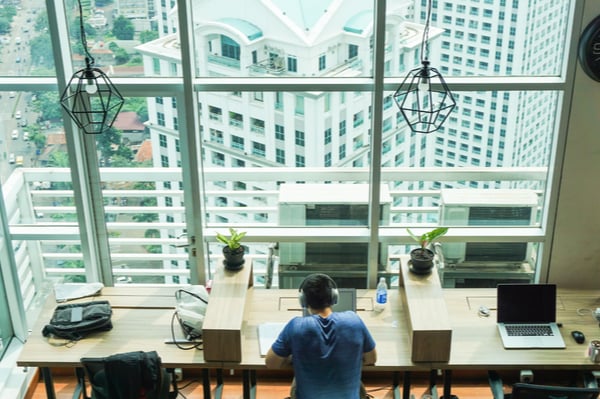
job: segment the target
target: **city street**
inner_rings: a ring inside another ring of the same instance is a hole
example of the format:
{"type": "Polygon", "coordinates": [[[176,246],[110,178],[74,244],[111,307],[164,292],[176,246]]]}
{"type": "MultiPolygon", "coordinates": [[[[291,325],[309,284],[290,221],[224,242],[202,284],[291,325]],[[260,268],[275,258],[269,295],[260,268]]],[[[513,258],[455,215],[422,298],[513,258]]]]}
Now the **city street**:
{"type": "MultiPolygon", "coordinates": [[[[31,160],[35,153],[35,147],[33,143],[23,139],[23,134],[28,128],[19,125],[25,119],[27,126],[35,122],[36,117],[29,112],[28,101],[30,97],[30,93],[10,91],[12,92],[0,92],[0,119],[2,123],[0,127],[0,179],[3,183],[13,170],[18,167],[17,163],[9,163],[9,159],[22,157],[24,166],[31,166],[31,160]],[[19,138],[13,139],[13,132],[16,128],[19,138]],[[21,117],[17,119],[19,113],[21,117]]],[[[39,0],[34,1],[23,1],[21,7],[17,7],[17,14],[11,24],[12,28],[10,33],[2,37],[2,46],[0,50],[0,76],[28,76],[30,70],[29,49],[28,45],[31,35],[35,34],[33,27],[37,13],[33,11],[34,7],[40,8],[44,5],[39,0]]]]}

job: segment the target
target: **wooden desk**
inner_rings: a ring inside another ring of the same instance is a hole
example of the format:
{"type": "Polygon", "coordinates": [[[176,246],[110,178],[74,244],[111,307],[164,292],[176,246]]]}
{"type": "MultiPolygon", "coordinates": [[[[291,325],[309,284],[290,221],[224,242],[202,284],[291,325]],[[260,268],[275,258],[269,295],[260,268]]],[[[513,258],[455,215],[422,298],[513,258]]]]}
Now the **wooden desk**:
{"type": "MultiPolygon", "coordinates": [[[[104,299],[109,299],[113,308],[113,330],[94,334],[67,346],[53,346],[42,334],[43,327],[48,323],[57,304],[52,296],[48,299],[17,361],[17,366],[27,366],[40,367],[45,381],[48,399],[55,398],[50,369],[54,367],[81,367],[80,358],[85,357],[103,357],[118,353],[133,351],[149,351],[156,350],[161,358],[163,366],[167,368],[197,368],[207,370],[211,368],[221,368],[221,362],[205,362],[203,350],[182,350],[171,344],[165,344],[164,340],[171,337],[171,324],[175,303],[173,288],[162,288],[158,290],[146,288],[103,288],[101,295],[75,300],[68,303],[104,299]]],[[[182,338],[181,330],[178,324],[174,325],[175,337],[182,338]]],[[[210,396],[210,386],[206,397],[207,386],[205,383],[205,398],[210,396]]]]}
{"type": "Polygon", "coordinates": [[[496,369],[500,368],[523,369],[527,368],[548,369],[600,369],[600,365],[591,362],[587,357],[587,341],[600,338],[600,328],[590,311],[600,306],[600,293],[594,291],[558,290],[557,301],[557,322],[562,324],[561,332],[566,345],[566,349],[547,349],[507,350],[503,348],[496,326],[496,289],[447,289],[444,294],[453,331],[450,361],[446,364],[433,364],[438,368],[467,369],[496,369]],[[580,330],[586,335],[586,344],[576,344],[570,334],[574,330],[580,330]],[[489,317],[479,317],[477,311],[481,304],[493,309],[489,317]],[[577,309],[589,309],[583,317],[577,314],[577,309]]]}
{"type": "Polygon", "coordinates": [[[587,356],[587,345],[590,340],[600,339],[600,329],[591,312],[600,305],[600,295],[598,291],[565,290],[559,288],[557,296],[557,322],[562,324],[561,332],[566,345],[566,349],[504,349],[496,325],[496,289],[445,289],[444,295],[451,325],[453,329],[450,360],[446,363],[434,363],[431,367],[445,370],[444,387],[444,398],[450,398],[451,370],[468,369],[486,370],[501,369],[509,369],[518,370],[522,369],[587,370],[600,370],[600,365],[590,361],[587,356]],[[586,335],[585,344],[576,344],[570,333],[574,330],[580,330],[586,335]],[[482,304],[492,310],[490,317],[478,317],[478,309],[482,304]],[[582,310],[583,315],[578,315],[578,310],[582,310]]]}
{"type": "MultiPolygon", "coordinates": [[[[357,290],[357,312],[368,328],[376,342],[378,357],[376,365],[363,367],[363,371],[389,371],[393,373],[394,386],[397,387],[399,380],[399,372],[404,371],[418,370],[429,371],[430,363],[416,364],[411,361],[411,348],[405,310],[398,289],[389,289],[388,294],[388,304],[383,312],[379,313],[373,312],[373,299],[375,295],[375,290],[357,290]]],[[[277,322],[286,322],[295,316],[302,315],[297,296],[298,291],[294,289],[278,290],[267,290],[250,288],[247,301],[242,332],[242,360],[238,362],[224,362],[223,368],[242,369],[244,372],[245,398],[250,397],[255,385],[254,371],[266,368],[264,357],[260,356],[258,340],[258,325],[266,321],[277,322]]],[[[405,373],[403,390],[405,398],[409,398],[409,376],[405,373]]]]}
{"type": "MultiPolygon", "coordinates": [[[[390,289],[388,293],[388,304],[383,312],[377,313],[373,311],[372,301],[375,295],[375,290],[357,290],[357,312],[368,328],[377,344],[378,352],[378,358],[376,366],[366,366],[365,370],[375,369],[379,371],[413,369],[421,368],[427,371],[428,365],[421,367],[411,361],[409,337],[406,325],[406,315],[397,289],[390,289]]],[[[268,290],[251,288],[249,290],[242,334],[243,346],[242,360],[238,363],[224,363],[226,368],[230,365],[234,368],[265,368],[265,359],[260,356],[257,331],[259,324],[267,321],[286,322],[295,316],[301,315],[301,310],[298,303],[297,290],[292,289],[280,290],[268,290]]]]}

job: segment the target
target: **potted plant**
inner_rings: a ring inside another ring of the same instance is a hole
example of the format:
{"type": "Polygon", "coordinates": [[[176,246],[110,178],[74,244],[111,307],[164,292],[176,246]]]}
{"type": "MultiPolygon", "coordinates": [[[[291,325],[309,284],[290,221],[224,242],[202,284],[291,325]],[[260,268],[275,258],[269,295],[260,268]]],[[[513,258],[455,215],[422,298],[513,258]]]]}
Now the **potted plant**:
{"type": "Polygon", "coordinates": [[[245,236],[247,232],[239,232],[233,228],[229,228],[230,237],[228,237],[218,232],[216,236],[217,240],[225,245],[222,250],[225,259],[224,264],[225,268],[231,270],[237,270],[243,267],[244,260],[245,246],[241,245],[241,241],[245,236]]]}
{"type": "Polygon", "coordinates": [[[447,233],[448,228],[444,227],[438,227],[419,236],[415,234],[409,229],[407,227],[407,231],[412,238],[420,244],[420,247],[413,249],[410,253],[410,270],[416,273],[422,274],[429,273],[433,267],[434,252],[428,248],[436,239],[447,233]]]}

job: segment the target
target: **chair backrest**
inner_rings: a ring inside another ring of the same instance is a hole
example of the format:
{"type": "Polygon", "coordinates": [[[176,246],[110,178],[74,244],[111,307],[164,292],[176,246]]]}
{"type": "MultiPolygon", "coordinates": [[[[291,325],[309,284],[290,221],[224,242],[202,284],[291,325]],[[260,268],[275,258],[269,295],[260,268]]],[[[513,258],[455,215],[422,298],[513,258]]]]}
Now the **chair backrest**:
{"type": "Polygon", "coordinates": [[[511,399],[597,399],[600,392],[598,388],[576,387],[570,387],[552,386],[521,383],[515,383],[512,387],[511,399]]]}
{"type": "Polygon", "coordinates": [[[91,385],[92,399],[170,399],[169,387],[171,380],[170,375],[161,365],[161,359],[155,351],[149,352],[138,351],[117,354],[102,358],[82,358],[81,362],[91,385]]]}

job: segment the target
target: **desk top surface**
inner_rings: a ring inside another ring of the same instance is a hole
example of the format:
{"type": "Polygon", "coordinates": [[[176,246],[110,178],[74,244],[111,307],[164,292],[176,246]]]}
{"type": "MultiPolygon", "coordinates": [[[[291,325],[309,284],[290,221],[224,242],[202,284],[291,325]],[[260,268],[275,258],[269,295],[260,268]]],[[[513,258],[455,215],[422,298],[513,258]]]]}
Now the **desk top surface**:
{"type": "Polygon", "coordinates": [[[172,337],[171,327],[174,322],[173,332],[177,338],[182,338],[177,321],[172,320],[175,303],[174,288],[119,288],[105,287],[100,295],[67,302],[69,303],[108,299],[113,309],[113,330],[94,334],[65,346],[63,340],[50,340],[44,337],[41,332],[44,325],[48,323],[57,304],[53,297],[49,297],[17,361],[17,366],[74,367],[80,365],[80,357],[102,357],[117,353],[141,350],[146,351],[156,350],[161,358],[164,367],[174,367],[184,365],[188,367],[217,367],[221,364],[205,363],[202,349],[182,350],[171,344],[164,343],[165,339],[172,337]]]}
{"type": "MultiPolygon", "coordinates": [[[[378,359],[376,366],[378,370],[421,369],[428,369],[428,365],[418,365],[411,362],[409,336],[406,326],[406,318],[398,290],[391,289],[388,293],[388,305],[384,311],[380,313],[373,311],[373,301],[376,290],[357,290],[357,313],[365,323],[377,344],[378,359]]],[[[239,364],[231,365],[240,368],[249,368],[253,369],[265,367],[265,360],[260,355],[258,340],[258,325],[264,322],[286,322],[292,318],[301,315],[301,310],[298,303],[297,290],[271,290],[251,289],[246,307],[242,335],[242,360],[239,364]]]]}
{"type": "MultiPolygon", "coordinates": [[[[371,332],[377,344],[378,358],[376,370],[466,369],[470,368],[599,369],[600,365],[592,363],[586,355],[588,341],[600,338],[600,328],[592,313],[595,308],[600,306],[600,294],[596,291],[558,290],[557,321],[563,325],[561,329],[566,345],[566,349],[545,349],[507,350],[503,348],[496,328],[496,293],[494,289],[445,289],[444,295],[452,328],[452,344],[450,361],[446,363],[412,363],[410,357],[409,332],[399,290],[390,288],[388,307],[381,313],[372,312],[373,290],[357,290],[358,313],[371,332]],[[586,336],[586,344],[576,344],[570,334],[572,330],[581,330],[586,336]],[[481,304],[493,309],[489,318],[479,317],[477,311],[481,304]]],[[[113,288],[105,287],[100,296],[84,298],[79,301],[108,299],[113,307],[113,330],[87,337],[71,346],[53,346],[40,332],[49,320],[57,303],[50,297],[16,363],[20,366],[77,366],[81,357],[99,357],[121,352],[157,350],[166,367],[214,367],[255,369],[264,367],[264,357],[260,357],[258,341],[258,324],[268,321],[284,322],[300,314],[296,290],[267,290],[250,288],[242,331],[242,362],[233,364],[204,361],[202,350],[182,350],[163,341],[171,336],[171,323],[175,302],[173,294],[176,288],[113,288]]],[[[179,326],[175,325],[176,336],[180,331],[179,326]]]]}
{"type": "Polygon", "coordinates": [[[562,369],[599,369],[600,365],[592,363],[587,356],[587,344],[594,339],[600,339],[600,328],[592,313],[595,308],[600,306],[600,294],[596,291],[566,290],[558,289],[557,302],[557,322],[562,323],[561,332],[566,345],[566,349],[504,349],[496,326],[496,289],[446,289],[444,293],[452,329],[452,340],[450,361],[446,364],[434,365],[434,368],[449,368],[453,369],[470,368],[482,369],[491,368],[509,368],[562,369]],[[573,330],[582,331],[586,337],[585,344],[577,344],[571,336],[573,330]],[[479,317],[478,310],[481,305],[491,308],[490,317],[479,317]]]}

